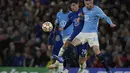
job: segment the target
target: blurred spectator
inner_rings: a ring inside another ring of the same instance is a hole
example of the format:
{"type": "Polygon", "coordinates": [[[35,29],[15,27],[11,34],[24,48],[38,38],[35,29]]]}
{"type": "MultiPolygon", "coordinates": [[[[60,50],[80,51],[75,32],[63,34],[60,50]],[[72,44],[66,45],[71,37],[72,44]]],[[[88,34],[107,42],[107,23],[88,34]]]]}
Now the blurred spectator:
{"type": "Polygon", "coordinates": [[[130,53],[127,53],[126,57],[127,57],[126,61],[123,63],[125,63],[124,66],[125,68],[129,68],[130,66],[130,53]]]}
{"type": "Polygon", "coordinates": [[[44,60],[42,56],[42,54],[40,50],[37,50],[36,53],[36,55],[34,59],[35,59],[34,62],[34,67],[38,67],[43,66],[45,65],[42,65],[43,60],[44,60]]]}
{"type": "Polygon", "coordinates": [[[130,48],[129,50],[130,46],[129,43],[130,45],[130,40],[128,39],[126,44],[125,51],[125,52],[130,53],[130,48]]]}
{"type": "Polygon", "coordinates": [[[16,52],[15,57],[14,55],[12,66],[23,66],[24,59],[24,55],[23,57],[22,54],[18,52],[16,52]]]}
{"type": "Polygon", "coordinates": [[[43,61],[43,65],[46,66],[48,61],[50,60],[50,56],[48,55],[51,55],[47,53],[49,53],[47,48],[46,44],[42,42],[40,46],[40,47],[42,54],[43,61]]]}
{"type": "Polygon", "coordinates": [[[23,64],[24,67],[32,67],[34,63],[34,59],[31,53],[32,53],[30,48],[27,46],[24,48],[24,58],[25,56],[23,64]]]}
{"type": "Polygon", "coordinates": [[[49,0],[33,0],[34,4],[35,3],[39,2],[41,6],[42,5],[47,5],[49,2],[49,0]]]}
{"type": "Polygon", "coordinates": [[[26,1],[25,6],[28,11],[32,11],[34,6],[34,4],[32,0],[27,0],[27,3],[26,1]]]}
{"type": "Polygon", "coordinates": [[[4,33],[4,29],[2,28],[0,28],[0,41],[2,41],[6,39],[6,35],[4,33]]]}
{"type": "Polygon", "coordinates": [[[118,68],[120,68],[118,67],[122,68],[124,64],[122,61],[123,56],[120,52],[120,55],[119,53],[117,54],[113,54],[116,55],[112,58],[115,58],[113,60],[115,64],[115,67],[118,68]]]}

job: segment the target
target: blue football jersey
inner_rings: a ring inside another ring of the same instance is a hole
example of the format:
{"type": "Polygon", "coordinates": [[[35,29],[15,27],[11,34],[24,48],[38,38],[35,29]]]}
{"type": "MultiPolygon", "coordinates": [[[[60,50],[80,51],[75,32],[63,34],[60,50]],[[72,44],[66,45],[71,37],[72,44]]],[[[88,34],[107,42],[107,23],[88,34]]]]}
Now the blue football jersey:
{"type": "Polygon", "coordinates": [[[73,32],[77,33],[78,32],[79,33],[81,31],[84,24],[84,21],[82,20],[80,20],[80,22],[75,21],[77,20],[77,19],[80,15],[80,14],[84,13],[83,12],[81,7],[77,12],[74,12],[70,13],[68,17],[69,17],[69,20],[64,28],[64,29],[68,28],[71,24],[74,26],[73,32]]]}

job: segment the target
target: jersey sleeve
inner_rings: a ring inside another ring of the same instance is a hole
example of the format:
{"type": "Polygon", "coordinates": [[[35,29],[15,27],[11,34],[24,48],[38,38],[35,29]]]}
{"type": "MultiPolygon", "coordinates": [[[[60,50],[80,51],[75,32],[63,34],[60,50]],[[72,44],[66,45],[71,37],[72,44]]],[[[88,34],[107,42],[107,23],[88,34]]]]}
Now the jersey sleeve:
{"type": "Polygon", "coordinates": [[[108,24],[109,23],[110,25],[113,24],[111,19],[102,11],[102,9],[97,6],[96,10],[97,12],[97,14],[96,15],[101,18],[106,20],[108,24]]]}
{"type": "Polygon", "coordinates": [[[59,24],[59,13],[56,14],[56,19],[55,23],[58,24],[59,24]]]}
{"type": "Polygon", "coordinates": [[[65,29],[69,27],[72,23],[71,19],[71,15],[69,13],[68,18],[69,18],[64,28],[65,29]]]}
{"type": "Polygon", "coordinates": [[[84,21],[84,15],[83,8],[80,8],[80,15],[77,16],[79,17],[81,21],[84,21]]]}

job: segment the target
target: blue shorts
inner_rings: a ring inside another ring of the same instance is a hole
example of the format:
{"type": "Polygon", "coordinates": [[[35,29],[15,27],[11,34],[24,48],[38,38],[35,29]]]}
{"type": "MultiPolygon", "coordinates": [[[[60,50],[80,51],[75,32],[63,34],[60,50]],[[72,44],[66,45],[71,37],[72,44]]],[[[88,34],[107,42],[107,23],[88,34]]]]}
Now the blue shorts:
{"type": "Polygon", "coordinates": [[[76,46],[76,51],[78,56],[85,57],[87,52],[88,44],[89,43],[84,43],[86,44],[76,46]]]}
{"type": "Polygon", "coordinates": [[[53,44],[52,53],[52,57],[54,55],[58,55],[61,47],[63,46],[63,42],[55,42],[54,46],[53,44]]]}

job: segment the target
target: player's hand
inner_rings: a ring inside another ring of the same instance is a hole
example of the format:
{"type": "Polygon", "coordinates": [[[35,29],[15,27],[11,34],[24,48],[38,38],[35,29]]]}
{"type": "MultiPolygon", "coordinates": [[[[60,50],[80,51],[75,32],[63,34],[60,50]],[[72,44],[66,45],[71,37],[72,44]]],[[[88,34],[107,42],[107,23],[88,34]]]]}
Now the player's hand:
{"type": "Polygon", "coordinates": [[[75,20],[79,23],[81,19],[80,17],[83,17],[83,13],[78,14],[79,17],[75,20]]]}
{"type": "Polygon", "coordinates": [[[116,25],[114,24],[109,25],[112,27],[116,27],[116,25]]]}
{"type": "Polygon", "coordinates": [[[53,48],[51,47],[53,46],[49,45],[47,46],[49,51],[53,48]]]}
{"type": "Polygon", "coordinates": [[[60,32],[61,31],[65,30],[63,28],[59,28],[60,32]]]}
{"type": "Polygon", "coordinates": [[[80,18],[78,17],[76,20],[77,24],[78,23],[80,22],[80,18]]]}

